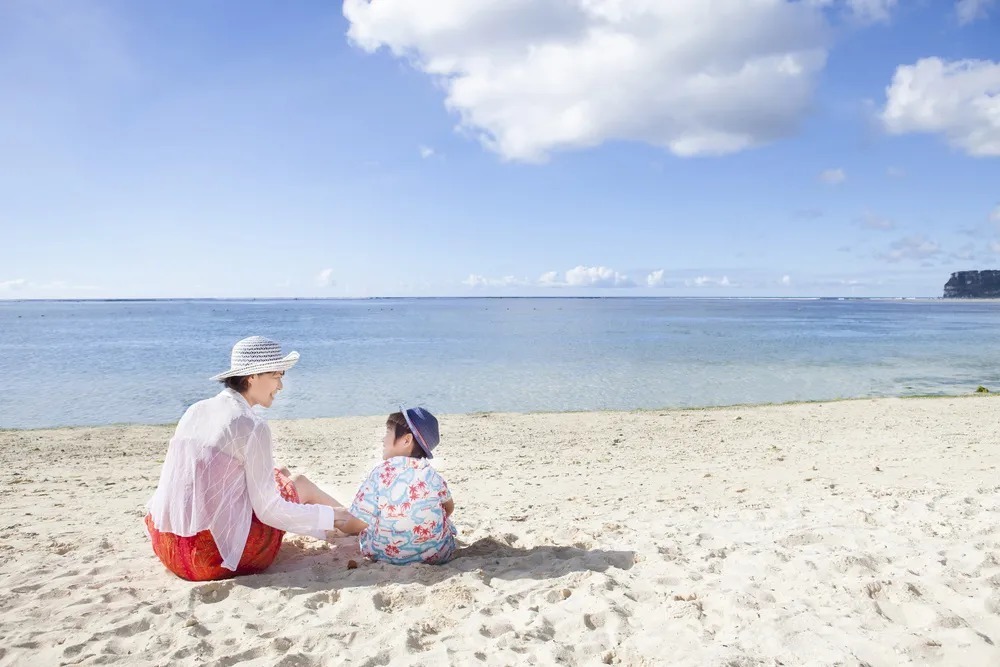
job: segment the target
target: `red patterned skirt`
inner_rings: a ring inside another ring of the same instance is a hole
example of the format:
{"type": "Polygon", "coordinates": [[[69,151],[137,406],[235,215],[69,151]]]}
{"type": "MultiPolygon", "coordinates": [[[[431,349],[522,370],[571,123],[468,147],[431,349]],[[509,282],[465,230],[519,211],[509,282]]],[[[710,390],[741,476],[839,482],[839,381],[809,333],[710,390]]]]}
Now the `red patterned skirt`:
{"type": "MultiPolygon", "coordinates": [[[[205,530],[187,538],[155,529],[151,517],[147,513],[145,523],[151,538],[154,553],[168,569],[181,578],[192,581],[202,581],[224,579],[240,575],[253,574],[266,570],[273,562],[280,548],[284,531],[265,525],[253,513],[247,542],[236,571],[222,567],[222,558],[210,531],[205,530]]],[[[275,480],[279,493],[286,501],[299,503],[299,497],[293,484],[287,476],[275,469],[275,480]]]]}

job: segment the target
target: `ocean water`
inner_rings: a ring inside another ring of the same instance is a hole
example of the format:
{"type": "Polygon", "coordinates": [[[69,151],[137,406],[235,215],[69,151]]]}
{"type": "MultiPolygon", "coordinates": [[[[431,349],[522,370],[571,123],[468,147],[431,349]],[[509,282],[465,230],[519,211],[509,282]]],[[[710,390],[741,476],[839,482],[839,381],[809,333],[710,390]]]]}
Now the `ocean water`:
{"type": "Polygon", "coordinates": [[[270,337],[303,355],[286,377],[285,388],[267,414],[271,418],[389,414],[401,403],[422,404],[439,413],[657,408],[929,394],[967,394],[981,385],[1000,390],[1000,304],[993,302],[926,300],[796,300],[653,298],[562,299],[438,299],[66,302],[0,302],[0,428],[19,428],[120,423],[169,423],[177,421],[187,405],[220,390],[208,377],[227,368],[233,342],[254,333],[270,337]]]}

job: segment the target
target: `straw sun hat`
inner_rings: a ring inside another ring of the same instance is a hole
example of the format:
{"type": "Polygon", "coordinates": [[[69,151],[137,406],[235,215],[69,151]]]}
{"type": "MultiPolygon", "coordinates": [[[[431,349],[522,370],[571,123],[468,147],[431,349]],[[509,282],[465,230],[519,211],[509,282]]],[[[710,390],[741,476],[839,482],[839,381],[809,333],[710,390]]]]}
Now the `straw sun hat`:
{"type": "Polygon", "coordinates": [[[215,381],[236,376],[246,376],[261,373],[286,370],[294,366],[300,355],[296,350],[282,357],[280,345],[275,341],[259,336],[252,336],[238,341],[233,347],[231,355],[231,368],[209,379],[215,381]]]}

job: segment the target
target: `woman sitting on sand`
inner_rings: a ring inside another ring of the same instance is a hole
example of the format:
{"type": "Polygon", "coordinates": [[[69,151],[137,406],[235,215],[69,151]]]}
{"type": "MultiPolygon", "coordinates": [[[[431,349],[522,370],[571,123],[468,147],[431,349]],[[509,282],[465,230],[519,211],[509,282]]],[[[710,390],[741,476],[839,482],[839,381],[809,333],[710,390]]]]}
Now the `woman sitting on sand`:
{"type": "Polygon", "coordinates": [[[170,442],[157,489],[149,502],[145,521],[155,555],[176,575],[197,582],[260,572],[271,565],[278,552],[285,530],[324,539],[336,523],[350,518],[338,503],[305,478],[274,467],[271,434],[268,423],[251,409],[256,405],[270,407],[277,392],[282,389],[282,375],[299,360],[297,351],[283,356],[277,342],[255,336],[238,341],[231,352],[231,369],[212,378],[223,382],[225,389],[216,396],[194,403],[183,415],[170,442]]]}

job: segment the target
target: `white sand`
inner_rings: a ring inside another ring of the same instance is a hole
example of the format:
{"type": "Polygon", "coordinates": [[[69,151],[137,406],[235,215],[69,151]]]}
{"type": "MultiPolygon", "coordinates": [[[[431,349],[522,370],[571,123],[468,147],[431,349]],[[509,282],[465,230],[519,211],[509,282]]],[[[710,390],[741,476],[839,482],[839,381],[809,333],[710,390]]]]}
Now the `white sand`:
{"type": "MultiPolygon", "coordinates": [[[[141,525],[144,504],[153,489],[171,428],[142,426],[0,432],[2,503],[0,537],[0,664],[433,665],[437,664],[816,665],[1000,665],[1000,445],[997,441],[997,401],[991,398],[883,400],[667,412],[443,416],[440,470],[452,486],[463,551],[449,565],[397,567],[367,563],[348,571],[346,562],[358,558],[355,540],[345,537],[336,545],[288,535],[273,570],[263,575],[207,584],[187,583],[168,573],[153,556],[141,525]]],[[[368,467],[383,418],[273,422],[279,459],[347,499],[368,467]]]]}

